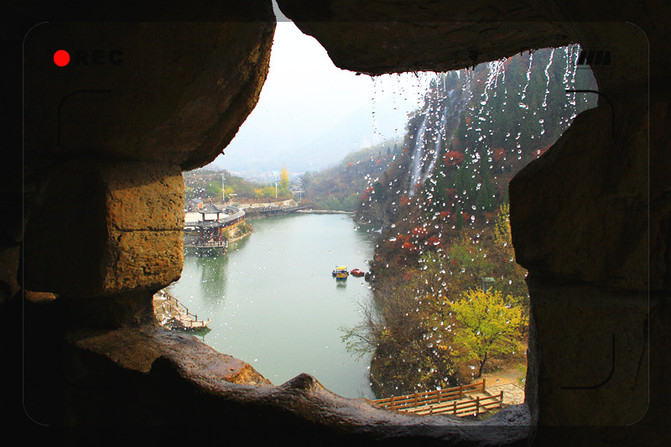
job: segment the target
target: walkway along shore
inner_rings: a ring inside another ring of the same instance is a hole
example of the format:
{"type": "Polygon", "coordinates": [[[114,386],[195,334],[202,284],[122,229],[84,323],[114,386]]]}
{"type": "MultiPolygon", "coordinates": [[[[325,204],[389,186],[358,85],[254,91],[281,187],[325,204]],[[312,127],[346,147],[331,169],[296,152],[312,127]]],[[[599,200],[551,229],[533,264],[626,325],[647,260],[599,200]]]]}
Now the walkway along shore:
{"type": "Polygon", "coordinates": [[[298,213],[305,214],[338,214],[353,215],[354,213],[349,211],[333,210],[328,210],[308,209],[301,209],[303,210],[299,210],[295,211],[298,213]]]}
{"type": "Polygon", "coordinates": [[[190,312],[189,309],[167,291],[163,289],[154,294],[153,299],[154,313],[159,324],[170,329],[179,330],[200,330],[207,329],[210,319],[205,320],[199,319],[197,315],[190,312]]]}

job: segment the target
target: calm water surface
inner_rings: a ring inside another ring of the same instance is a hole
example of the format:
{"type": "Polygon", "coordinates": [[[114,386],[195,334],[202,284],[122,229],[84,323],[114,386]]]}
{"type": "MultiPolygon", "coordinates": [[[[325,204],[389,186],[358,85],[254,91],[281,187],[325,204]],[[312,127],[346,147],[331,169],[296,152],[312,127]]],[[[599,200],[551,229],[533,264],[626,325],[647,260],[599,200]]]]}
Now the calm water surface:
{"type": "Polygon", "coordinates": [[[372,299],[372,293],[364,279],[351,276],[344,282],[337,282],[330,273],[337,264],[366,271],[375,246],[373,235],[357,229],[348,215],[304,215],[296,214],[250,221],[255,231],[244,239],[231,245],[226,255],[215,257],[201,257],[185,254],[182,279],[170,286],[169,291],[201,318],[210,320],[211,331],[204,336],[204,342],[219,351],[246,361],[275,385],[279,385],[303,372],[313,375],[328,389],[345,397],[373,397],[368,379],[369,357],[357,358],[356,354],[348,352],[342,339],[343,328],[350,328],[362,322],[361,306],[372,299]]]}

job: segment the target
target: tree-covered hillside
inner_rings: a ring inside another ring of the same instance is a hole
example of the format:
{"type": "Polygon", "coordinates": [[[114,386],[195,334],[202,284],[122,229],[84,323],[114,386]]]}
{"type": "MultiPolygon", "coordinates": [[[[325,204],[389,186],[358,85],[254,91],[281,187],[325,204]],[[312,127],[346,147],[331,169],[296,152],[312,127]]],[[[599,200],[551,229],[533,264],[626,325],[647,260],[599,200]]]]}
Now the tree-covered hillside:
{"type": "Polygon", "coordinates": [[[308,172],[301,178],[305,192],[304,201],[309,204],[318,209],[332,210],[355,211],[359,207],[361,198],[368,187],[369,181],[384,172],[395,157],[400,151],[400,141],[389,140],[377,145],[365,148],[359,151],[348,154],[339,164],[318,172],[308,172]]]}
{"type": "Polygon", "coordinates": [[[225,196],[227,200],[231,199],[248,201],[252,200],[264,200],[286,199],[292,197],[289,181],[289,173],[286,168],[282,167],[276,188],[275,184],[266,185],[250,181],[224,170],[220,171],[199,169],[183,173],[185,188],[185,197],[187,202],[193,199],[206,200],[222,200],[222,186],[225,186],[225,196]]]}
{"type": "Polygon", "coordinates": [[[545,49],[478,66],[473,69],[436,74],[425,97],[424,105],[409,120],[401,154],[379,178],[371,181],[368,186],[374,188],[365,198],[358,216],[374,224],[388,228],[401,212],[407,212],[404,206],[412,202],[426,212],[446,212],[443,216],[456,224],[466,217],[471,221],[492,212],[507,199],[507,184],[514,174],[531,160],[543,154],[566,129],[577,113],[596,104],[596,95],[588,93],[566,93],[569,89],[596,89],[590,70],[575,68],[578,46],[557,49],[545,49]]]}
{"type": "Polygon", "coordinates": [[[596,105],[596,94],[567,91],[596,89],[590,70],[577,68],[578,45],[555,49],[545,49],[477,66],[471,70],[435,74],[422,106],[409,120],[403,145],[385,171],[370,180],[362,196],[356,219],[382,229],[371,268],[374,274],[375,309],[359,327],[350,329],[345,338],[354,350],[372,353],[371,380],[378,395],[394,395],[459,385],[504,362],[523,362],[528,300],[524,270],[515,261],[508,220],[507,187],[512,176],[532,160],[542,156],[568,127],[577,113],[596,105]]]}

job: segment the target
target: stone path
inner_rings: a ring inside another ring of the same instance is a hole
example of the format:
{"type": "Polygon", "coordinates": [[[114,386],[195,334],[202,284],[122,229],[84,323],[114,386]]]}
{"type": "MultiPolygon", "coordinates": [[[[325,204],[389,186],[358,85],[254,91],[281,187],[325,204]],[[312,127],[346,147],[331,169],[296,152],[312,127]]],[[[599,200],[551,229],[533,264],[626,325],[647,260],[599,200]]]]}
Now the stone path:
{"type": "Polygon", "coordinates": [[[502,390],[504,392],[503,401],[503,405],[515,405],[523,403],[525,399],[525,392],[523,386],[519,385],[520,378],[523,378],[525,373],[517,367],[513,367],[508,369],[498,371],[493,373],[483,374],[482,378],[476,380],[476,382],[485,378],[486,392],[491,395],[499,394],[502,390]]]}
{"type": "Polygon", "coordinates": [[[503,391],[503,405],[513,405],[522,404],[525,399],[525,391],[518,386],[512,383],[503,383],[503,384],[491,386],[486,386],[486,392],[491,395],[496,395],[503,391]]]}

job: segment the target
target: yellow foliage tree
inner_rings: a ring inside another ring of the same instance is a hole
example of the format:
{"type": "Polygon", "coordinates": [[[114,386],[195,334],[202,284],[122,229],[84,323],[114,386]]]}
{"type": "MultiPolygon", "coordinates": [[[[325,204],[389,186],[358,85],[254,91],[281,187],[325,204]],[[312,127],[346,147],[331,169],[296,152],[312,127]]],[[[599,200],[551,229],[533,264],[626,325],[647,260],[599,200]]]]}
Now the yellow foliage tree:
{"type": "Polygon", "coordinates": [[[500,207],[497,216],[494,229],[495,235],[495,241],[498,247],[510,255],[514,255],[509,217],[509,203],[503,203],[500,207]]]}
{"type": "Polygon", "coordinates": [[[280,179],[278,191],[278,195],[281,197],[286,197],[290,194],[289,185],[289,173],[288,169],[283,165],[280,171],[280,179]]]}
{"type": "Polygon", "coordinates": [[[524,318],[528,318],[528,310],[529,302],[525,279],[527,271],[515,261],[515,254],[513,245],[509,214],[509,203],[503,203],[500,207],[496,219],[494,227],[494,246],[491,252],[493,257],[498,258],[498,264],[502,269],[501,274],[508,280],[510,285],[506,293],[512,292],[512,303],[522,306],[524,318]]]}
{"type": "Polygon", "coordinates": [[[518,306],[509,305],[510,299],[504,300],[501,293],[495,290],[484,291],[482,288],[466,291],[459,302],[451,304],[451,310],[459,323],[454,335],[454,340],[457,345],[463,346],[466,358],[474,359],[479,361],[479,368],[476,378],[481,376],[487,360],[498,355],[511,353],[522,348],[518,336],[518,330],[522,323],[522,309],[518,306]]]}

